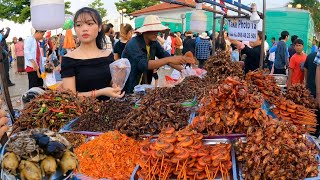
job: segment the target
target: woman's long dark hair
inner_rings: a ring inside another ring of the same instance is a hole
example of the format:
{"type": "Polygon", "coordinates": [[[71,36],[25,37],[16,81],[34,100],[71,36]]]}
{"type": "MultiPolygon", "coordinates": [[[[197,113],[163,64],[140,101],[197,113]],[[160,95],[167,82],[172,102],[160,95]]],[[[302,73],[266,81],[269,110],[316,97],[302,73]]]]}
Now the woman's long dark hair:
{"type": "MultiPolygon", "coordinates": [[[[76,26],[76,21],[80,15],[89,14],[92,18],[95,23],[99,25],[97,26],[102,26],[102,19],[100,15],[97,10],[96,10],[92,8],[86,7],[82,7],[84,8],[79,9],[76,13],[74,17],[74,26],[76,26]]],[[[104,44],[106,43],[105,36],[103,30],[101,30],[96,38],[96,44],[99,49],[103,49],[104,44]]]]}

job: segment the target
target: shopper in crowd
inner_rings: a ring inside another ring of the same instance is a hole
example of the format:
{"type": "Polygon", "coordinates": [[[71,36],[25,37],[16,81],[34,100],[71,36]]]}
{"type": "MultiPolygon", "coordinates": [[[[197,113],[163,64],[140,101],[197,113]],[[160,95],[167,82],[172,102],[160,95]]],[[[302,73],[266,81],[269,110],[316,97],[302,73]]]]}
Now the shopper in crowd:
{"type": "Polygon", "coordinates": [[[162,25],[160,20],[158,16],[153,15],[149,15],[145,17],[143,26],[137,30],[140,34],[129,41],[125,48],[121,57],[129,59],[131,66],[131,71],[128,79],[125,86],[124,90],[128,93],[132,93],[135,86],[139,84],[150,84],[152,80],[152,75],[154,72],[153,70],[161,67],[167,64],[178,70],[182,70],[183,68],[181,65],[188,63],[193,63],[196,61],[192,58],[182,56],[178,56],[170,57],[169,53],[165,51],[157,40],[158,32],[164,31],[168,29],[166,26],[162,25]],[[154,60],[156,56],[158,59],[154,60]]]}
{"type": "Polygon", "coordinates": [[[316,78],[315,84],[316,82],[316,99],[319,109],[320,107],[320,49],[318,49],[318,50],[315,57],[314,62],[317,65],[316,70],[316,76],[315,80],[316,78]]]}
{"type": "Polygon", "coordinates": [[[264,48],[265,54],[266,56],[268,52],[270,48],[270,47],[267,41],[267,36],[265,34],[264,48]]]}
{"type": "Polygon", "coordinates": [[[14,62],[16,62],[17,57],[15,51],[15,45],[17,42],[17,37],[13,37],[13,40],[10,46],[10,50],[13,63],[14,62]]]}
{"type": "Polygon", "coordinates": [[[75,23],[74,28],[77,36],[81,42],[80,47],[70,52],[64,57],[63,56],[61,71],[62,80],[64,89],[79,93],[79,96],[96,97],[100,100],[105,100],[110,99],[107,97],[114,97],[121,98],[125,94],[121,93],[121,88],[117,87],[111,87],[111,75],[109,66],[114,60],[114,56],[110,49],[104,51],[103,47],[105,44],[105,34],[102,28],[102,20],[97,10],[88,7],[84,7],[77,11],[74,17],[74,21],[75,23]]]}
{"type": "MultiPolygon", "coordinates": [[[[280,40],[277,44],[277,47],[275,53],[274,70],[274,74],[286,74],[286,70],[289,64],[289,58],[287,52],[288,51],[286,43],[289,38],[289,32],[287,31],[283,31],[281,34],[281,42],[280,40]]],[[[272,52],[271,49],[270,52],[272,52]]]]}
{"type": "Polygon", "coordinates": [[[0,32],[2,35],[1,45],[3,50],[0,53],[2,53],[3,57],[4,57],[3,60],[4,67],[6,78],[8,85],[8,86],[12,86],[16,85],[10,80],[9,72],[10,68],[9,55],[9,51],[8,46],[6,42],[6,40],[10,33],[10,29],[8,26],[6,29],[6,33],[4,33],[4,29],[0,30],[0,32]]]}
{"type": "MultiPolygon", "coordinates": [[[[218,32],[218,35],[215,41],[215,49],[218,50],[224,51],[228,50],[227,47],[227,42],[226,42],[224,37],[225,37],[224,33],[221,37],[220,34],[220,32],[218,32]]],[[[230,41],[229,39],[230,43],[232,43],[231,40],[230,41]]]]}
{"type": "Polygon", "coordinates": [[[289,55],[289,60],[290,60],[292,56],[296,53],[295,48],[295,47],[294,43],[297,38],[298,40],[298,36],[297,35],[293,35],[291,38],[291,42],[292,42],[288,49],[289,55]]]}
{"type": "Polygon", "coordinates": [[[25,64],[26,72],[28,73],[29,87],[30,90],[33,87],[43,87],[43,80],[37,75],[40,75],[36,72],[40,70],[38,69],[41,69],[42,59],[43,55],[41,53],[40,45],[39,41],[44,38],[43,37],[46,31],[36,30],[33,36],[30,36],[26,38],[24,45],[24,52],[25,64]]]}
{"type": "Polygon", "coordinates": [[[175,34],[172,32],[170,32],[171,44],[171,56],[174,56],[175,55],[176,45],[176,36],[177,38],[176,34],[175,34]]]}
{"type": "MultiPolygon", "coordinates": [[[[316,83],[315,85],[316,70],[317,66],[315,62],[314,64],[315,57],[316,59],[317,52],[313,52],[308,55],[304,64],[304,69],[305,85],[309,90],[314,98],[315,96],[316,98],[316,83]]],[[[318,48],[320,47],[320,43],[319,42],[318,48]]]]}
{"type": "Polygon", "coordinates": [[[315,38],[312,43],[311,53],[317,52],[318,48],[317,44],[317,40],[315,38]]]}
{"type": "Polygon", "coordinates": [[[127,24],[121,24],[120,27],[120,36],[119,41],[115,44],[114,49],[114,59],[116,60],[120,59],[123,51],[127,43],[132,37],[133,33],[133,29],[131,25],[126,23],[127,24]]]}
{"type": "Polygon", "coordinates": [[[307,59],[308,62],[307,62],[305,66],[309,66],[307,73],[308,74],[306,79],[307,85],[310,89],[311,93],[314,93],[314,91],[311,89],[314,88],[315,90],[315,95],[316,101],[318,106],[317,117],[317,129],[315,135],[315,136],[319,138],[320,132],[320,48],[320,44],[318,50],[319,51],[310,54],[307,59]],[[315,76],[314,75],[312,72],[308,72],[311,70],[312,71],[314,67],[314,64],[316,67],[316,71],[315,76]],[[315,81],[312,80],[313,76],[314,78],[315,77],[315,81]],[[315,86],[312,85],[313,82],[315,82],[315,86]],[[313,56],[314,58],[313,62],[312,63],[313,56]],[[311,60],[311,64],[310,62],[311,60]]]}
{"type": "Polygon", "coordinates": [[[183,55],[187,52],[189,51],[192,52],[193,56],[195,56],[195,50],[196,46],[195,43],[195,39],[193,39],[193,32],[191,31],[187,31],[185,34],[185,40],[183,42],[183,48],[182,53],[183,55]]]}
{"type": "MultiPolygon", "coordinates": [[[[115,45],[120,39],[120,32],[115,32],[114,41],[115,39],[114,44],[115,45]]],[[[120,29],[121,31],[121,26],[120,29]]]]}
{"type": "Polygon", "coordinates": [[[229,35],[227,31],[224,31],[223,34],[223,38],[226,44],[226,51],[230,52],[231,54],[232,50],[231,43],[229,37],[229,35]]]}
{"type": "Polygon", "coordinates": [[[51,90],[57,90],[57,89],[59,85],[57,82],[55,74],[55,66],[53,62],[52,63],[52,59],[54,55],[54,50],[50,49],[48,49],[46,53],[46,60],[44,66],[42,74],[41,72],[41,77],[43,80],[45,87],[51,90]]]}
{"type": "Polygon", "coordinates": [[[108,50],[112,52],[113,52],[113,44],[110,37],[114,32],[113,27],[114,27],[112,23],[107,23],[109,24],[104,24],[102,27],[103,31],[105,35],[106,42],[104,46],[104,49],[108,50]]]}
{"type": "Polygon", "coordinates": [[[253,71],[259,68],[260,60],[261,49],[262,37],[262,32],[260,31],[259,30],[257,39],[256,41],[251,43],[251,48],[246,45],[243,43],[236,40],[230,40],[232,44],[234,44],[240,51],[241,49],[241,54],[245,54],[246,56],[245,62],[244,63],[245,69],[245,73],[248,73],[249,71],[253,71]]]}
{"type": "Polygon", "coordinates": [[[170,36],[170,31],[168,30],[166,30],[164,34],[164,37],[165,41],[163,46],[166,52],[168,52],[171,56],[172,44],[172,40],[170,36]]]}
{"type": "MultiPolygon", "coordinates": [[[[269,50],[268,65],[269,70],[271,71],[272,68],[274,63],[275,57],[275,52],[270,52],[270,48],[269,50]]],[[[275,37],[272,37],[271,39],[272,45],[271,49],[272,48],[275,47],[277,44],[276,40],[275,42],[275,37]]]]}
{"type": "Polygon", "coordinates": [[[205,64],[205,61],[209,58],[211,49],[212,49],[212,45],[210,39],[210,37],[204,31],[199,37],[200,39],[196,45],[196,51],[195,49],[196,55],[196,57],[199,62],[199,68],[203,68],[205,64]]]}
{"type": "Polygon", "coordinates": [[[232,51],[231,56],[233,62],[239,62],[240,56],[239,51],[234,44],[231,44],[232,51]]]}
{"type": "Polygon", "coordinates": [[[24,45],[23,40],[21,37],[17,40],[19,41],[15,44],[15,53],[17,57],[17,72],[20,74],[24,72],[25,72],[24,61],[24,45]]]}
{"type": "Polygon", "coordinates": [[[175,55],[182,55],[183,43],[181,38],[181,34],[182,33],[178,32],[176,34],[176,44],[175,51],[175,55]]]}
{"type": "Polygon", "coordinates": [[[304,71],[303,73],[304,68],[304,64],[306,60],[307,56],[303,51],[304,46],[304,42],[300,39],[296,39],[294,43],[296,53],[291,57],[289,65],[289,70],[287,86],[288,88],[295,84],[303,84],[304,82],[304,71]]]}
{"type": "Polygon", "coordinates": [[[276,45],[277,42],[276,41],[275,37],[273,37],[271,38],[272,46],[272,47],[276,45]]]}

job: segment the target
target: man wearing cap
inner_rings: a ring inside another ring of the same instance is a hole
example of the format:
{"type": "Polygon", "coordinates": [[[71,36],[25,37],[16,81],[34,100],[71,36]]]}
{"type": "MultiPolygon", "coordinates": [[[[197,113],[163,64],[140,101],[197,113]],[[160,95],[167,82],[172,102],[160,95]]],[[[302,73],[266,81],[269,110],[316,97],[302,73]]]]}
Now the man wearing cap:
{"type": "Polygon", "coordinates": [[[24,48],[25,68],[28,75],[29,85],[29,90],[33,87],[42,87],[43,85],[43,81],[40,76],[39,78],[41,64],[42,60],[41,60],[43,56],[41,52],[40,47],[39,41],[44,38],[43,37],[46,31],[36,30],[33,36],[31,36],[27,37],[24,43],[24,48]]]}
{"type": "Polygon", "coordinates": [[[124,88],[127,93],[132,93],[135,86],[139,84],[151,84],[152,78],[153,70],[165,65],[169,65],[174,68],[178,70],[182,70],[183,68],[181,65],[188,63],[194,64],[196,59],[182,56],[175,56],[171,57],[169,53],[164,50],[164,49],[157,40],[158,33],[168,29],[166,26],[162,25],[160,20],[158,16],[153,15],[149,15],[145,17],[143,26],[135,31],[140,33],[139,35],[131,39],[127,44],[122,54],[122,58],[126,58],[130,61],[131,65],[131,71],[128,79],[124,88]],[[154,60],[156,56],[158,59],[154,60]]]}

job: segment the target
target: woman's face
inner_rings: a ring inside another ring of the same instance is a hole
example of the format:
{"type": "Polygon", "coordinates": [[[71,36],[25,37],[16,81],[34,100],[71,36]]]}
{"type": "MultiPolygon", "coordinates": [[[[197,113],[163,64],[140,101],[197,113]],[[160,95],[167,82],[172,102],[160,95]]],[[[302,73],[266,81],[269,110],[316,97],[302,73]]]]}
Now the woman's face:
{"type": "Polygon", "coordinates": [[[101,31],[101,26],[99,27],[98,25],[91,15],[86,13],[87,14],[83,14],[79,15],[75,23],[75,31],[81,43],[88,43],[95,42],[99,32],[101,31]]]}

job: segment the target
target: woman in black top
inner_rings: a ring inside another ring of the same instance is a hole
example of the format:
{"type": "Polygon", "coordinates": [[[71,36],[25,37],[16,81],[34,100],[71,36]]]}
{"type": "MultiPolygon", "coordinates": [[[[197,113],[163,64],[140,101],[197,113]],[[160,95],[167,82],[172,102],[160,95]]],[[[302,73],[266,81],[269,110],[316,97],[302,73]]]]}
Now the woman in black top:
{"type": "Polygon", "coordinates": [[[101,31],[102,23],[101,17],[97,11],[91,8],[86,7],[77,11],[74,18],[75,26],[75,31],[81,43],[80,47],[69,53],[62,59],[61,75],[63,79],[63,88],[71,90],[74,92],[78,91],[80,96],[87,96],[98,97],[99,100],[105,100],[109,97],[114,97],[121,98],[125,94],[121,94],[121,88],[117,87],[111,88],[111,77],[109,65],[114,59],[112,52],[102,49],[104,37],[103,31],[101,31]]]}
{"type": "Polygon", "coordinates": [[[121,24],[120,29],[120,36],[119,41],[115,44],[114,49],[114,59],[116,60],[120,59],[123,51],[127,43],[132,37],[133,33],[133,29],[131,25],[129,24],[121,24]]]}

